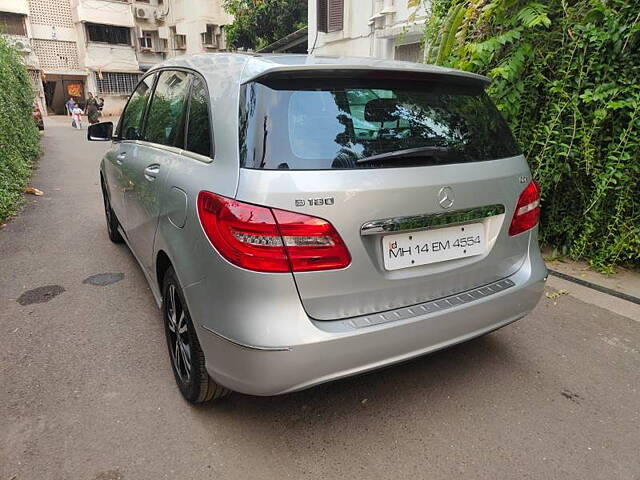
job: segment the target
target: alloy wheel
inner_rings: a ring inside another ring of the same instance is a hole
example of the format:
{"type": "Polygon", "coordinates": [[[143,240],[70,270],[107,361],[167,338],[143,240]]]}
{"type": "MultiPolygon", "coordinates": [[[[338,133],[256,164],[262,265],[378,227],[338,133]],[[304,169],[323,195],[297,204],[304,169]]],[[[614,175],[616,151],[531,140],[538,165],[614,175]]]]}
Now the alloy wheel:
{"type": "Polygon", "coordinates": [[[191,375],[191,346],[189,341],[187,315],[180,297],[174,284],[170,284],[167,289],[166,310],[165,314],[167,323],[169,339],[169,348],[173,365],[175,370],[183,383],[188,383],[191,375]]]}
{"type": "Polygon", "coordinates": [[[110,204],[109,200],[105,192],[103,190],[104,207],[105,211],[105,215],[107,223],[107,227],[110,232],[112,228],[112,216],[110,204]]]}

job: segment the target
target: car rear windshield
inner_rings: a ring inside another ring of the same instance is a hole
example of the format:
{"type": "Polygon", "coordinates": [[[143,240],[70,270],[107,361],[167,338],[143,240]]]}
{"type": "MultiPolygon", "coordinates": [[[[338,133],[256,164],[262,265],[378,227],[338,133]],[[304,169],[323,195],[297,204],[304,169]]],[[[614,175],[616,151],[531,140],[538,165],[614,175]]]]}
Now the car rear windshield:
{"type": "Polygon", "coordinates": [[[242,86],[240,105],[240,145],[241,167],[257,169],[323,170],[328,169],[389,168],[484,161],[516,156],[520,152],[503,118],[479,84],[461,85],[447,80],[411,81],[396,79],[353,79],[317,78],[252,82],[242,86]]]}

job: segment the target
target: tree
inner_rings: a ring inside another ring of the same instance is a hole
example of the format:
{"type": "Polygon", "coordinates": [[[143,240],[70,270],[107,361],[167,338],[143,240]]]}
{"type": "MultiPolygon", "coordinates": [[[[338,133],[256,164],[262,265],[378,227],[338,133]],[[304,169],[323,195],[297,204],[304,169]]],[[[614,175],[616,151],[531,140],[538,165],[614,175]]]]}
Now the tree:
{"type": "Polygon", "coordinates": [[[225,10],[234,16],[234,22],[225,28],[227,42],[233,48],[240,48],[257,50],[305,26],[307,22],[307,0],[225,0],[224,5],[225,10]]]}

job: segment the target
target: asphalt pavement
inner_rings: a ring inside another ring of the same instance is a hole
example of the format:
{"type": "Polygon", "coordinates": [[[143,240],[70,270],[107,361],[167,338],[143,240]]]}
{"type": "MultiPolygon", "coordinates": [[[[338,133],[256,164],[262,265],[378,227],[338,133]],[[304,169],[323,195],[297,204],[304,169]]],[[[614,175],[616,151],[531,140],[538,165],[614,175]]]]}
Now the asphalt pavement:
{"type": "Polygon", "coordinates": [[[182,400],[171,373],[160,314],[138,265],[125,246],[113,245],[107,238],[99,188],[98,163],[108,144],[86,142],[86,131],[73,130],[65,118],[48,118],[43,140],[44,154],[32,181],[45,195],[28,197],[23,213],[0,230],[0,480],[269,479],[619,479],[640,480],[640,321],[550,290],[529,317],[480,339],[395,367],[284,396],[265,398],[235,394],[221,403],[195,407],[182,400]]]}

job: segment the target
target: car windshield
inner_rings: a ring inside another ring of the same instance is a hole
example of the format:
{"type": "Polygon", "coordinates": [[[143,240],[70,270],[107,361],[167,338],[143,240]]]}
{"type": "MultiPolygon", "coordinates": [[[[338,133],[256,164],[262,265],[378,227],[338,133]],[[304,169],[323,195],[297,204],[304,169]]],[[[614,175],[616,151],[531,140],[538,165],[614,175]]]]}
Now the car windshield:
{"type": "Polygon", "coordinates": [[[265,169],[336,169],[377,168],[457,163],[491,160],[515,156],[520,152],[504,120],[480,85],[463,86],[444,81],[371,80],[357,79],[340,81],[331,79],[297,80],[247,83],[242,87],[240,107],[240,142],[241,164],[244,168],[265,169]]]}

